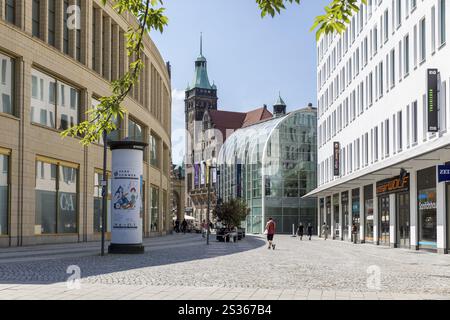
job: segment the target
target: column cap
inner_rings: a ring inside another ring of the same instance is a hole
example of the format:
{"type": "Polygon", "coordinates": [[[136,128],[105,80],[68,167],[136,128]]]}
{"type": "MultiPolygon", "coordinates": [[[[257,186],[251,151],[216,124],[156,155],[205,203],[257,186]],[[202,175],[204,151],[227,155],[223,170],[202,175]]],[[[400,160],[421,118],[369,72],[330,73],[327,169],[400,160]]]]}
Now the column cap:
{"type": "Polygon", "coordinates": [[[138,150],[144,150],[144,148],[148,146],[148,143],[143,142],[139,141],[127,140],[120,140],[118,141],[109,141],[108,144],[111,150],[127,149],[138,150]]]}

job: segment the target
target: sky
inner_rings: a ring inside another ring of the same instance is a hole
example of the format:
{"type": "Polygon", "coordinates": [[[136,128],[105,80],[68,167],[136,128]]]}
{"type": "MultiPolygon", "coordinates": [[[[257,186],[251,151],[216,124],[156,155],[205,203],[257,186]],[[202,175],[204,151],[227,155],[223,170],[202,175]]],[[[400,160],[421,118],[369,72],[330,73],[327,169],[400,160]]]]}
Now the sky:
{"type": "Polygon", "coordinates": [[[274,18],[269,17],[261,18],[259,9],[254,0],[163,0],[169,20],[169,25],[162,34],[153,30],[151,36],[165,61],[170,61],[172,68],[172,155],[174,164],[181,164],[184,153],[184,90],[192,81],[194,74],[194,62],[200,51],[200,33],[203,32],[203,54],[208,61],[208,72],[211,83],[214,81],[218,88],[218,109],[223,110],[244,112],[267,105],[271,111],[280,91],[289,111],[304,107],[310,102],[316,105],[316,49],[315,32],[309,32],[315,17],[323,13],[330,0],[303,0],[300,5],[287,5],[287,9],[274,18]]]}

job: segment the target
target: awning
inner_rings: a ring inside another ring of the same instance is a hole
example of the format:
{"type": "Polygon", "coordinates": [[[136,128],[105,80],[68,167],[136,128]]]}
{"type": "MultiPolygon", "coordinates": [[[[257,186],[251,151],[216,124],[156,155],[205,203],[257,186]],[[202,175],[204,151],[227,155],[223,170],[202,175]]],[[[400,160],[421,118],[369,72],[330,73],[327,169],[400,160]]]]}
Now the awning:
{"type": "MultiPolygon", "coordinates": [[[[186,220],[195,220],[195,218],[191,216],[187,215],[185,215],[184,218],[186,220]]],[[[177,220],[177,217],[173,217],[173,220],[177,220]]]]}

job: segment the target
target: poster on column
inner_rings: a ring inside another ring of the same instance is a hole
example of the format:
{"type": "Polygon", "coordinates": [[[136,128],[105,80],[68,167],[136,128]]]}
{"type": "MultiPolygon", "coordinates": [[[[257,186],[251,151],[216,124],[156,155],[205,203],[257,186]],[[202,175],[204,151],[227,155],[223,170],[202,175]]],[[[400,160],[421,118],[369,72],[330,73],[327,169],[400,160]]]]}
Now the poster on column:
{"type": "Polygon", "coordinates": [[[129,150],[114,150],[113,163],[112,196],[112,243],[121,244],[134,244],[142,242],[142,224],[141,209],[142,203],[141,199],[142,177],[142,152],[129,150]],[[121,161],[125,158],[133,158],[133,152],[138,154],[136,161],[121,161]],[[126,163],[129,165],[124,167],[121,163],[126,163]],[[133,168],[130,164],[137,163],[133,168]]]}

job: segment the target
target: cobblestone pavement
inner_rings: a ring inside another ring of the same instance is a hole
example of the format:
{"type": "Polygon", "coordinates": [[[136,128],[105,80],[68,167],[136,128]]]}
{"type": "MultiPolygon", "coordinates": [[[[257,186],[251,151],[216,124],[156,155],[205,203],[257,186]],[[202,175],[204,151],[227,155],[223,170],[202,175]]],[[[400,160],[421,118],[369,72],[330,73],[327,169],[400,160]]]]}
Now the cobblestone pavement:
{"type": "Polygon", "coordinates": [[[206,299],[413,299],[450,299],[450,256],[399,249],[392,249],[370,245],[355,245],[345,242],[316,239],[310,241],[284,236],[276,236],[277,250],[268,250],[264,238],[249,236],[237,243],[219,243],[212,239],[211,245],[207,247],[201,235],[173,235],[145,240],[146,252],[142,255],[111,255],[99,257],[99,243],[41,246],[37,247],[0,249],[0,299],[206,299]],[[68,289],[66,282],[69,276],[67,268],[73,265],[79,266],[81,273],[81,289],[68,289]],[[367,286],[376,284],[373,271],[380,273],[379,287],[367,286]]]}

